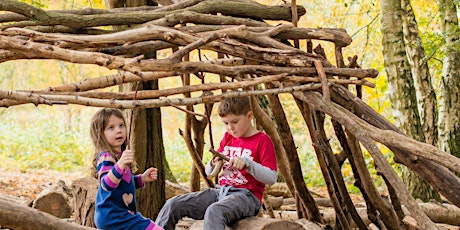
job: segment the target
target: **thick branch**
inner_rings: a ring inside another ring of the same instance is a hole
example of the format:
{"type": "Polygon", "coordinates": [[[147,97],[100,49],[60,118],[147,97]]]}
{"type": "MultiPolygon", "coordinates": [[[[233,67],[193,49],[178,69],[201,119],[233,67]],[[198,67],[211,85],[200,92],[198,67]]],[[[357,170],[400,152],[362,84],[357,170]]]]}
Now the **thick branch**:
{"type": "MultiPolygon", "coordinates": [[[[80,93],[64,92],[57,94],[64,95],[71,95],[104,99],[131,100],[135,100],[135,98],[139,100],[157,98],[165,97],[187,93],[202,91],[209,91],[221,89],[222,90],[235,90],[240,89],[246,87],[255,86],[260,84],[269,82],[282,80],[282,78],[286,76],[282,74],[283,75],[278,75],[268,76],[241,81],[232,82],[216,83],[212,83],[193,85],[189,85],[181,87],[171,88],[166,89],[162,90],[144,90],[136,92],[126,92],[122,93],[112,92],[84,92],[80,93]]],[[[57,95],[52,92],[39,92],[35,91],[34,93],[39,93],[42,95],[57,95]]]]}
{"type": "Polygon", "coordinates": [[[165,16],[160,19],[149,22],[149,24],[153,24],[159,26],[174,27],[175,25],[189,23],[208,25],[243,25],[255,27],[267,27],[271,25],[257,20],[246,18],[238,18],[229,16],[219,15],[215,15],[203,14],[191,11],[185,11],[177,13],[170,14],[165,16]]]}
{"type": "MultiPolygon", "coordinates": [[[[159,8],[158,6],[144,6],[140,7],[121,8],[109,9],[101,9],[87,8],[75,10],[53,10],[47,11],[45,12],[60,13],[68,14],[85,15],[89,15],[106,14],[126,12],[139,11],[151,11],[155,10],[159,8]]],[[[15,13],[8,13],[4,14],[0,14],[0,23],[24,21],[29,20],[29,18],[21,14],[15,13]]]]}
{"type": "MultiPolygon", "coordinates": [[[[13,0],[2,0],[0,3],[0,10],[14,12],[25,16],[44,25],[63,25],[72,28],[79,28],[114,25],[126,25],[139,24],[161,18],[172,13],[178,13],[186,10],[201,13],[207,13],[211,14],[220,13],[224,15],[251,18],[271,20],[285,20],[290,21],[291,16],[290,7],[272,6],[268,6],[260,4],[255,4],[247,2],[239,2],[220,0],[211,0],[203,1],[195,5],[182,9],[170,11],[142,12],[135,12],[111,14],[89,15],[84,15],[68,14],[56,12],[47,12],[39,8],[13,0]]],[[[299,15],[305,14],[305,8],[298,6],[299,15]]]]}
{"type": "Polygon", "coordinates": [[[5,107],[2,102],[5,99],[20,101],[28,103],[40,104],[44,103],[49,104],[76,104],[88,106],[116,108],[122,109],[145,108],[154,108],[167,106],[192,105],[207,103],[217,102],[224,98],[231,97],[250,96],[271,94],[290,93],[294,91],[314,90],[322,87],[318,84],[308,84],[299,86],[287,87],[279,89],[253,90],[249,91],[235,91],[224,93],[220,95],[189,98],[170,98],[127,101],[123,100],[101,99],[76,96],[58,95],[43,95],[39,94],[0,90],[0,107],[5,107]]]}

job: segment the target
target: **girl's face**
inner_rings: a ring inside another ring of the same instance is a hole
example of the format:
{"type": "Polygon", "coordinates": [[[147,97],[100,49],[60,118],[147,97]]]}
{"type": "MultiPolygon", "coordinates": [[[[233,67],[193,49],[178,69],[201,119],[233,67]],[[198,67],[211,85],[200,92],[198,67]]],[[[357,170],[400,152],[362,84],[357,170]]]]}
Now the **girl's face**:
{"type": "Polygon", "coordinates": [[[113,115],[109,117],[109,118],[105,128],[104,129],[104,135],[106,139],[106,140],[110,145],[112,147],[116,150],[120,152],[121,152],[121,147],[124,142],[125,142],[127,133],[126,126],[123,119],[120,118],[116,116],[113,115]]]}
{"type": "Polygon", "coordinates": [[[254,133],[253,134],[254,129],[251,123],[252,115],[252,111],[251,111],[244,115],[242,115],[228,114],[220,118],[225,125],[227,131],[233,136],[238,138],[239,137],[247,137],[253,135],[254,133]]]}

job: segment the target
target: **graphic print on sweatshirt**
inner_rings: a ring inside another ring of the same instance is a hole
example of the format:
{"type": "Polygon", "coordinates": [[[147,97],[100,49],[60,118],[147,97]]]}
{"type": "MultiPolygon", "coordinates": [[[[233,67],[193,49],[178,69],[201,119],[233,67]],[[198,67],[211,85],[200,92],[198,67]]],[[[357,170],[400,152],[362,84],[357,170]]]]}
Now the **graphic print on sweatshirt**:
{"type": "MultiPolygon", "coordinates": [[[[235,168],[231,167],[230,166],[229,162],[225,162],[223,166],[223,172],[219,178],[219,184],[225,184],[235,186],[246,184],[248,182],[247,178],[242,174],[246,172],[245,168],[241,171],[235,168]]],[[[229,157],[229,158],[238,157],[242,157],[247,158],[253,160],[252,153],[250,149],[244,149],[240,147],[225,146],[224,148],[223,155],[225,155],[229,157]]]]}

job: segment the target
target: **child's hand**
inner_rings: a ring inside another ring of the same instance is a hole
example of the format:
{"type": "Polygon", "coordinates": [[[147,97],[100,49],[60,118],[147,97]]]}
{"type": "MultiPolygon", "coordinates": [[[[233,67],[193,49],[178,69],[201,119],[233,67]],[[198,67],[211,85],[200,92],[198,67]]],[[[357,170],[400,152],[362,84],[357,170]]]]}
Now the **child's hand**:
{"type": "Polygon", "coordinates": [[[151,167],[150,167],[142,174],[141,178],[143,183],[150,182],[157,180],[157,176],[158,176],[157,172],[157,168],[151,167]]]}
{"type": "Polygon", "coordinates": [[[213,167],[214,168],[216,163],[220,160],[222,159],[218,157],[214,157],[211,161],[211,167],[213,167]]]}
{"type": "Polygon", "coordinates": [[[120,168],[120,169],[124,170],[126,168],[124,167],[129,167],[129,165],[133,162],[134,158],[134,152],[128,149],[124,151],[121,156],[117,163],[120,168]]]}
{"type": "Polygon", "coordinates": [[[246,162],[244,158],[240,157],[233,157],[235,158],[231,158],[229,162],[230,163],[230,167],[237,168],[235,169],[241,170],[245,168],[246,166],[246,162]]]}

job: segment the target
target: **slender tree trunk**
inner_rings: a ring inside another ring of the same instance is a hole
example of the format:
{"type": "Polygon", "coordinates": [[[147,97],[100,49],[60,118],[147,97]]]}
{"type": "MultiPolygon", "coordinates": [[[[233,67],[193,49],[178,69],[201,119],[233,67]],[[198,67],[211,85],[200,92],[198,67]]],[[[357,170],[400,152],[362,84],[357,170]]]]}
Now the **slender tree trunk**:
{"type": "Polygon", "coordinates": [[[437,124],[438,119],[437,114],[437,107],[436,94],[433,87],[424,48],[422,45],[422,40],[419,34],[417,23],[410,0],[401,0],[402,8],[402,16],[404,36],[405,46],[409,63],[411,69],[418,102],[422,126],[426,142],[436,146],[438,133],[437,124]]]}
{"type": "MultiPolygon", "coordinates": [[[[414,139],[425,142],[425,138],[418,109],[416,92],[412,75],[412,71],[405,48],[404,38],[409,39],[409,27],[406,26],[406,36],[404,36],[403,29],[403,21],[401,13],[401,0],[381,0],[382,29],[383,39],[382,38],[385,70],[386,69],[389,92],[389,96],[392,103],[392,108],[396,126],[414,139]]],[[[401,171],[403,180],[406,184],[412,196],[425,200],[429,200],[433,194],[426,191],[432,191],[431,187],[406,167],[401,165],[401,171]]],[[[406,25],[408,25],[408,18],[406,17],[406,25]]],[[[415,56],[411,53],[409,53],[411,57],[415,56]]],[[[415,63],[414,59],[411,60],[415,63]]]]}
{"type": "Polygon", "coordinates": [[[401,9],[400,0],[381,0],[382,29],[383,37],[382,41],[383,45],[384,63],[387,77],[390,99],[392,102],[393,114],[396,126],[403,130],[407,134],[418,140],[425,140],[421,127],[420,119],[417,107],[417,102],[415,93],[414,82],[411,75],[411,69],[406,55],[405,46],[403,39],[402,22],[400,13],[401,9]]]}
{"type": "MultiPolygon", "coordinates": [[[[136,153],[136,159],[139,169],[140,174],[150,167],[156,167],[158,170],[158,179],[155,181],[150,183],[146,183],[144,188],[137,190],[137,206],[138,210],[143,215],[154,220],[166,200],[165,191],[165,176],[164,163],[166,163],[163,142],[161,120],[161,113],[160,108],[156,108],[152,109],[136,109],[134,114],[134,123],[132,131],[132,148],[136,153]]],[[[158,89],[158,81],[150,81],[145,83],[143,89],[158,89]]]]}
{"type": "MultiPolygon", "coordinates": [[[[158,180],[151,183],[147,183],[143,189],[137,191],[137,209],[144,216],[154,220],[166,200],[165,195],[165,154],[162,133],[161,116],[161,112],[160,108],[152,108],[148,109],[137,109],[132,113],[133,121],[131,133],[131,148],[136,154],[136,159],[140,173],[144,172],[147,168],[152,167],[158,168],[158,180]]],[[[133,83],[130,90],[158,90],[158,80],[139,83],[133,83]]],[[[157,5],[153,1],[147,0],[126,0],[126,6],[130,7],[148,5],[157,5]]],[[[156,54],[146,54],[146,57],[156,58],[156,54]]],[[[117,2],[120,6],[120,1],[117,2]]]]}
{"type": "MultiPolygon", "coordinates": [[[[436,95],[431,82],[431,77],[428,65],[426,61],[423,61],[426,57],[424,49],[422,45],[422,41],[419,34],[417,22],[411,5],[410,0],[401,0],[403,30],[404,34],[405,48],[412,75],[414,82],[415,91],[418,101],[418,110],[420,113],[420,119],[425,140],[428,143],[436,146],[438,133],[437,130],[437,108],[436,95]]],[[[403,170],[404,180],[407,185],[409,190],[414,197],[426,201],[433,199],[440,200],[440,195],[426,182],[410,170],[403,170]]]]}
{"type": "Polygon", "coordinates": [[[439,5],[441,16],[443,33],[445,41],[445,55],[443,63],[443,71],[440,85],[439,102],[439,145],[441,149],[454,155],[460,158],[460,72],[460,53],[458,41],[460,35],[459,30],[457,12],[455,1],[451,0],[439,0],[439,5]]]}

